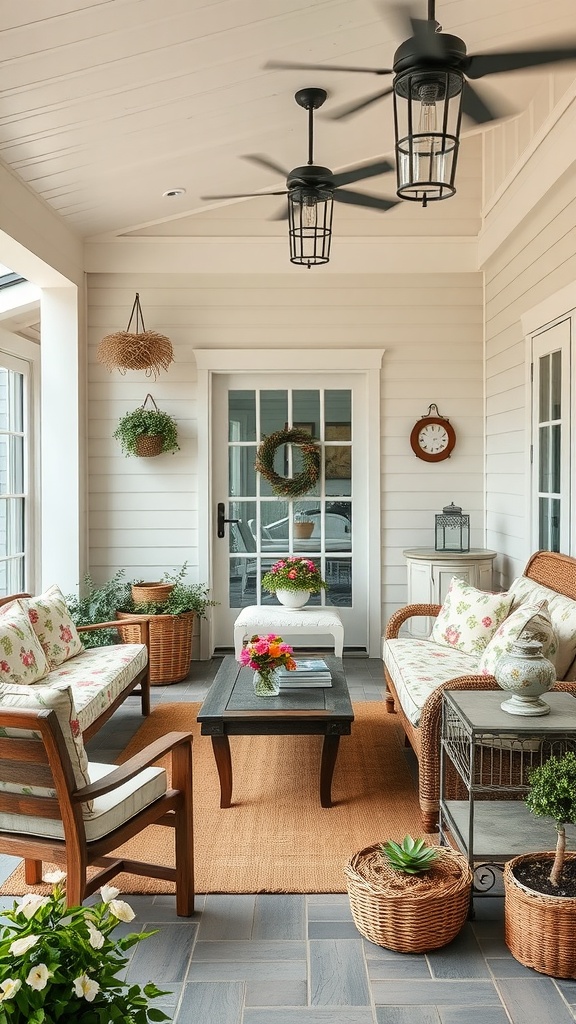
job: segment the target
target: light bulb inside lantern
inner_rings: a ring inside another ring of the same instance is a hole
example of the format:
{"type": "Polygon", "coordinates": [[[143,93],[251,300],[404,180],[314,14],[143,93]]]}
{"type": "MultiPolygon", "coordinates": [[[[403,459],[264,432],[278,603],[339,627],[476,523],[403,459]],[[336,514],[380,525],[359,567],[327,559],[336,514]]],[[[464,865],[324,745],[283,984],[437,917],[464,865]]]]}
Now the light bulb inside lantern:
{"type": "Polygon", "coordinates": [[[317,204],[316,197],[310,193],[303,196],[302,205],[302,221],[303,227],[310,228],[316,228],[317,210],[317,204]]]}

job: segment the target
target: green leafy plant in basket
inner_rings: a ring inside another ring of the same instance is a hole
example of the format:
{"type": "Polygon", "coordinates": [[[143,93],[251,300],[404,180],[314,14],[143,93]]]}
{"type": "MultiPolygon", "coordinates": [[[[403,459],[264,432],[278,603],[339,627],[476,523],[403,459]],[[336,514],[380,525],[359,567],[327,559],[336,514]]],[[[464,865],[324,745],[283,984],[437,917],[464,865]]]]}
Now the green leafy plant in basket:
{"type": "Polygon", "coordinates": [[[405,873],[415,875],[426,872],[438,858],[440,851],[436,848],[428,846],[423,839],[414,839],[407,834],[400,845],[392,840],[382,844],[381,849],[383,855],[386,859],[390,866],[405,873]]]}
{"type": "Polygon", "coordinates": [[[157,408],[155,404],[153,408],[146,408],[146,399],[144,404],[131,412],[125,414],[120,420],[113,435],[115,439],[119,441],[125,456],[137,456],[179,451],[177,428],[176,421],[167,413],[157,408]],[[157,449],[142,447],[152,438],[157,439],[157,449]]]}
{"type": "MultiPolygon", "coordinates": [[[[72,619],[76,625],[94,625],[98,623],[114,621],[118,609],[123,607],[130,598],[130,585],[124,580],[125,570],[120,568],[110,580],[100,585],[95,584],[90,574],[84,575],[81,595],[67,595],[66,602],[72,619]]],[[[119,643],[117,630],[104,629],[93,632],[80,633],[82,643],[87,649],[119,643]]]]}

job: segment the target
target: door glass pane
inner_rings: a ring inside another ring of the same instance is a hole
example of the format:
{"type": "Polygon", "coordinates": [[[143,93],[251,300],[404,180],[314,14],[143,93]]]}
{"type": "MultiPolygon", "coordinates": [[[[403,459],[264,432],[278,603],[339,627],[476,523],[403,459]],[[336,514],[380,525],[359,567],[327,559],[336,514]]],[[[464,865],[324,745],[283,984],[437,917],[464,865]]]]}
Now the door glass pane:
{"type": "Polygon", "coordinates": [[[241,496],[251,496],[255,494],[256,486],[256,473],[255,468],[256,446],[241,446],[232,445],[229,449],[229,493],[230,497],[241,496]]]}
{"type": "Polygon", "coordinates": [[[545,426],[539,428],[539,451],[540,455],[539,466],[539,491],[549,491],[550,465],[550,427],[545,426]]]}
{"type": "Polygon", "coordinates": [[[551,427],[551,444],[550,467],[550,481],[549,490],[557,495],[560,491],[561,471],[561,424],[556,424],[551,427]]]}
{"type": "Polygon", "coordinates": [[[326,440],[351,440],[351,392],[347,390],[325,391],[325,416],[326,440]]]}
{"type": "Polygon", "coordinates": [[[550,418],[550,356],[547,355],[539,360],[540,379],[539,406],[539,422],[548,421],[550,418]]]}
{"type": "Polygon", "coordinates": [[[229,441],[256,441],[256,396],[255,391],[229,391],[229,441]]]}
{"type": "Polygon", "coordinates": [[[560,549],[560,500],[555,498],[541,497],[539,500],[539,545],[541,549],[558,552],[560,549]]]}
{"type": "Polygon", "coordinates": [[[350,558],[327,558],[325,579],[328,585],[327,594],[327,603],[337,606],[352,607],[352,562],[350,558]]]}
{"type": "Polygon", "coordinates": [[[551,378],[550,419],[559,419],[561,415],[561,352],[557,351],[552,354],[551,378]]]}
{"type": "Polygon", "coordinates": [[[292,424],[293,426],[304,430],[316,438],[320,438],[320,395],[318,390],[295,390],[292,394],[292,424]]]}
{"type": "Polygon", "coordinates": [[[275,390],[271,391],[263,390],[260,394],[260,438],[267,436],[275,431],[284,429],[288,421],[288,393],[284,390],[275,390]]]}

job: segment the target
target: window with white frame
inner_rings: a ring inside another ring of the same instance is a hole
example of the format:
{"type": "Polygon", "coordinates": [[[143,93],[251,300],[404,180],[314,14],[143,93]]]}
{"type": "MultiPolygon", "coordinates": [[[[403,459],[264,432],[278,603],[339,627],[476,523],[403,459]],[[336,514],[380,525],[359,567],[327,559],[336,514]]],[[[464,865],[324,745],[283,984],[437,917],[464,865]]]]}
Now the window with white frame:
{"type": "Polygon", "coordinates": [[[29,573],[28,561],[32,562],[28,481],[30,477],[30,449],[29,406],[30,367],[28,362],[0,351],[0,595],[24,591],[29,573]]]}

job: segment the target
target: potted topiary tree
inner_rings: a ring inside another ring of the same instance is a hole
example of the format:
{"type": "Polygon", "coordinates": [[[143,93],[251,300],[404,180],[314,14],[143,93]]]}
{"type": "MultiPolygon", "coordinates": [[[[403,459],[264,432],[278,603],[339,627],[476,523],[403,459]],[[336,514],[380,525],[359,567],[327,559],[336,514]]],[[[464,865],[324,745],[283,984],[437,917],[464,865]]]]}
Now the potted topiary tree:
{"type": "Polygon", "coordinates": [[[505,940],[512,954],[521,963],[547,975],[570,978],[576,978],[576,852],[566,853],[566,824],[576,824],[576,753],[569,751],[560,756],[553,756],[529,773],[529,789],[526,799],[527,806],[534,815],[552,819],[557,833],[556,851],[552,852],[538,852],[515,857],[504,866],[505,907],[505,940]]]}
{"type": "Polygon", "coordinates": [[[458,852],[448,848],[427,845],[425,840],[406,836],[400,845],[393,841],[368,847],[354,855],[345,867],[347,886],[353,918],[360,933],[371,942],[396,951],[418,953],[442,947],[454,939],[462,927],[469,912],[472,881],[472,873],[466,858],[458,852]]]}
{"type": "Polygon", "coordinates": [[[120,443],[125,455],[130,456],[151,457],[166,452],[174,452],[179,450],[176,421],[168,414],[158,409],[152,396],[148,394],[142,405],[121,418],[113,435],[120,443]],[[149,399],[152,404],[152,408],[145,407],[149,399]]]}

